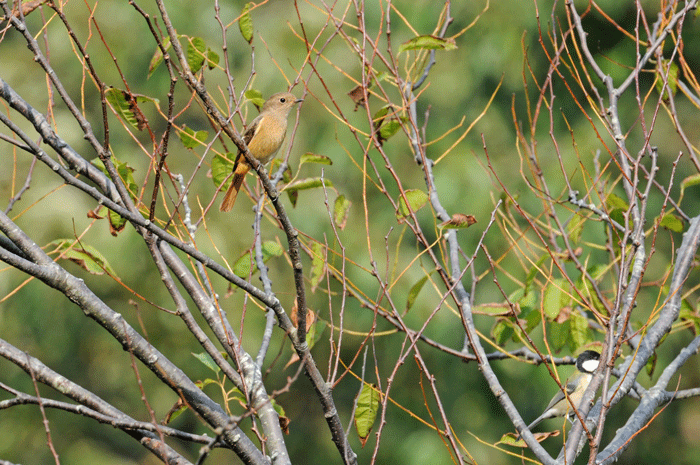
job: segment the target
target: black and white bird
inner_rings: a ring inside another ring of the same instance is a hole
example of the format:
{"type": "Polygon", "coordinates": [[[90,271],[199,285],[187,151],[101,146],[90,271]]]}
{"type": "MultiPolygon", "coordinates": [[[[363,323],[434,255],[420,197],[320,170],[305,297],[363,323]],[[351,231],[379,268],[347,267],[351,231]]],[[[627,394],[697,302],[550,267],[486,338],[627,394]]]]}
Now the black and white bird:
{"type": "MultiPolygon", "coordinates": [[[[577,372],[568,379],[565,387],[567,395],[578,411],[583,395],[592,379],[592,375],[597,368],[600,362],[600,353],[590,350],[586,350],[578,356],[575,363],[577,372]]],[[[561,417],[566,415],[570,417],[575,414],[563,391],[559,391],[552,399],[542,415],[533,421],[528,427],[530,430],[542,421],[550,418],[561,417]]]]}

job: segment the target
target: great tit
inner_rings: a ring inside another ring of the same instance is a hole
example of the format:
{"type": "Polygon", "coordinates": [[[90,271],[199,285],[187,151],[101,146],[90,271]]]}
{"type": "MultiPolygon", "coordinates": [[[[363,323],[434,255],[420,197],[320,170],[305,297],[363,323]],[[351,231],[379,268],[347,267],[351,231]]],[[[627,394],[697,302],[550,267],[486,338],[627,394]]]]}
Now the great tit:
{"type": "MultiPolygon", "coordinates": [[[[566,390],[569,398],[573,404],[579,409],[582,396],[592,379],[592,374],[599,365],[600,353],[590,350],[586,350],[578,356],[575,364],[578,371],[568,379],[566,385],[566,390]]],[[[543,420],[567,415],[571,417],[575,414],[571,406],[564,393],[560,390],[552,399],[542,415],[533,421],[528,427],[530,430],[543,420]]]]}

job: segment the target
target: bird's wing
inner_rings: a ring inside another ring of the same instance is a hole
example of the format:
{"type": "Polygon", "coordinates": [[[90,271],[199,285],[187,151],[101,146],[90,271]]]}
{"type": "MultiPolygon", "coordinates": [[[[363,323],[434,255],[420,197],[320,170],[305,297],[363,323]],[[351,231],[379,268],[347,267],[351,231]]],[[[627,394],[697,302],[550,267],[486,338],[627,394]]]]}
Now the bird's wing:
{"type": "MultiPolygon", "coordinates": [[[[248,146],[250,144],[257,130],[262,119],[262,115],[257,116],[247,128],[243,136],[244,141],[248,146]]],[[[241,160],[242,156],[242,152],[239,150],[237,154],[236,158],[234,162],[234,172],[235,168],[241,160]]]]}
{"type": "MultiPolygon", "coordinates": [[[[564,399],[565,399],[565,394],[561,391],[560,391],[556,393],[556,394],[545,409],[545,413],[546,412],[551,408],[564,399]]],[[[567,390],[568,392],[568,387],[567,390]]]]}
{"type": "Polygon", "coordinates": [[[263,115],[259,115],[259,116],[255,118],[247,128],[243,138],[247,145],[249,144],[257,131],[258,128],[262,119],[263,115]]]}
{"type": "MultiPolygon", "coordinates": [[[[578,376],[573,376],[567,380],[567,384],[565,385],[566,393],[567,395],[571,395],[574,391],[578,383],[578,376]]],[[[565,393],[560,390],[553,398],[545,410],[546,411],[553,407],[556,404],[566,398],[565,393]]]]}
{"type": "MultiPolygon", "coordinates": [[[[566,393],[567,395],[571,395],[575,389],[577,385],[577,376],[573,376],[567,380],[567,384],[565,385],[566,393]]],[[[556,394],[552,399],[548,405],[545,410],[546,411],[553,407],[556,404],[566,398],[565,393],[560,390],[556,394]]]]}
{"type": "Polygon", "coordinates": [[[568,379],[567,381],[566,388],[567,394],[571,395],[574,391],[579,383],[579,379],[580,377],[579,375],[575,375],[568,379]]]}

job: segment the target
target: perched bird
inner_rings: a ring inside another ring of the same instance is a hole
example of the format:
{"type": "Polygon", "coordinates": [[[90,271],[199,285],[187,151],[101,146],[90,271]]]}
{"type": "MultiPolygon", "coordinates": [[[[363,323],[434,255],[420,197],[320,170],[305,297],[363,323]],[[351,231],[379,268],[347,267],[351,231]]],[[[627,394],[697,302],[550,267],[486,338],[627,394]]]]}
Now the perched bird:
{"type": "MultiPolygon", "coordinates": [[[[578,371],[568,379],[565,387],[569,398],[573,404],[579,410],[582,396],[592,379],[592,374],[597,368],[599,364],[600,353],[590,350],[586,350],[578,356],[575,364],[578,371]]],[[[530,430],[542,421],[550,418],[575,415],[575,414],[563,391],[559,391],[550,402],[543,413],[528,426],[530,430]]]]}
{"type": "MultiPolygon", "coordinates": [[[[268,162],[273,158],[285,139],[287,128],[287,118],[294,104],[302,102],[302,99],[297,99],[292,93],[285,92],[272,95],[264,104],[260,113],[249,125],[243,137],[250,152],[257,160],[264,164],[268,162]]],[[[231,211],[246,174],[251,167],[243,154],[240,150],[234,163],[233,178],[220,207],[220,211],[226,212],[231,211]]]]}

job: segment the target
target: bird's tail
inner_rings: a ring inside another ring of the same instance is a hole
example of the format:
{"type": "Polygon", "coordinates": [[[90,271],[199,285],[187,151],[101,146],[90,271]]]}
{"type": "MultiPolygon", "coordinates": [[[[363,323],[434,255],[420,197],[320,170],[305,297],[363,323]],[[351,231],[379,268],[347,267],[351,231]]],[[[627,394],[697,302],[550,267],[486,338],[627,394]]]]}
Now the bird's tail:
{"type": "Polygon", "coordinates": [[[246,175],[250,168],[246,163],[238,163],[233,174],[233,179],[220,206],[220,211],[227,212],[232,209],[236,201],[237,196],[246,175]]]}

